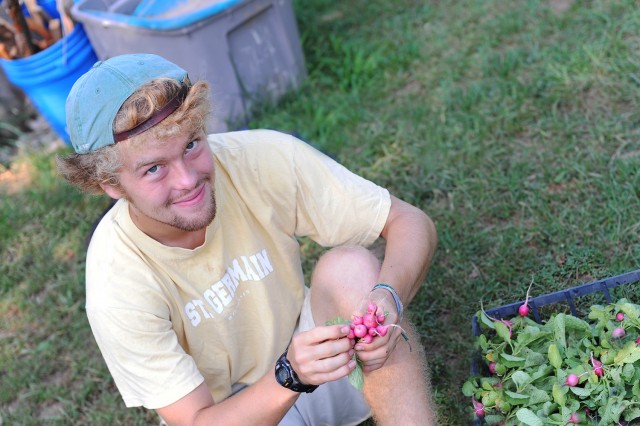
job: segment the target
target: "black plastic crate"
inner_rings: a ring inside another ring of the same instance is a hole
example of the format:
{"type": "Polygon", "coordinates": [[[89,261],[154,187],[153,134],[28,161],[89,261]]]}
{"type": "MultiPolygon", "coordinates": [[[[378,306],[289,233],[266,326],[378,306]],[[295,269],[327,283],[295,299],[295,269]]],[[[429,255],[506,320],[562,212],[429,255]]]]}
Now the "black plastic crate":
{"type": "MultiPolygon", "coordinates": [[[[564,290],[528,298],[528,305],[535,321],[541,323],[552,313],[563,312],[579,317],[588,314],[588,308],[594,304],[606,304],[614,302],[623,297],[627,297],[632,303],[638,303],[637,299],[626,294],[617,294],[613,297],[614,288],[622,285],[640,282],[640,269],[630,272],[584,284],[564,290]],[[593,295],[593,299],[584,304],[584,299],[588,299],[593,295]],[[584,307],[582,313],[580,307],[584,307]]],[[[526,301],[524,300],[486,310],[485,311],[488,316],[497,319],[508,319],[518,316],[518,309],[526,301]]],[[[480,353],[475,353],[471,361],[471,376],[486,376],[490,374],[486,365],[482,360],[480,353]]],[[[479,321],[475,313],[472,318],[472,332],[474,337],[478,337],[481,333],[479,321]]],[[[484,424],[480,419],[474,418],[474,426],[479,426],[484,424]]]]}
{"type": "MultiPolygon", "coordinates": [[[[576,299],[591,294],[601,293],[606,303],[610,303],[613,301],[610,290],[620,285],[632,283],[640,281],[640,269],[630,272],[563,290],[534,297],[530,297],[528,303],[535,321],[540,323],[543,319],[541,312],[543,308],[553,304],[563,304],[573,316],[579,316],[577,306],[576,299]]],[[[486,310],[487,315],[493,318],[500,319],[507,319],[518,315],[518,309],[524,303],[524,299],[517,302],[486,310]]],[[[474,314],[472,321],[472,329],[473,335],[477,337],[481,334],[478,321],[477,315],[474,314]]]]}

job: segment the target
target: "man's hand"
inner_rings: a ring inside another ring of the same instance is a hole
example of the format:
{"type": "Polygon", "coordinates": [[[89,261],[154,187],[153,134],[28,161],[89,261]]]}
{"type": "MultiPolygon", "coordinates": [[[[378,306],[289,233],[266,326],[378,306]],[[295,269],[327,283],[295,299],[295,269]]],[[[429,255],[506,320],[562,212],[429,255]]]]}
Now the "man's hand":
{"type": "Polygon", "coordinates": [[[398,324],[401,320],[402,312],[398,311],[403,309],[401,302],[396,303],[392,294],[393,290],[386,289],[387,284],[381,284],[382,287],[375,288],[362,300],[358,309],[354,314],[363,317],[370,312],[372,307],[376,310],[372,313],[376,319],[376,323],[385,326],[387,330],[386,335],[376,334],[370,343],[359,341],[355,346],[358,359],[361,361],[364,372],[369,372],[382,367],[396,346],[401,330],[398,324]],[[380,318],[381,314],[385,318],[380,318]]]}
{"type": "Polygon", "coordinates": [[[394,326],[389,326],[386,336],[378,336],[370,343],[358,342],[355,346],[357,357],[361,362],[363,372],[366,373],[381,368],[385,363],[395,348],[401,337],[401,331],[400,327],[394,326]]]}
{"type": "Polygon", "coordinates": [[[354,342],[346,337],[349,331],[349,325],[340,324],[328,326],[319,326],[294,336],[288,350],[287,358],[302,383],[314,385],[318,385],[328,382],[337,380],[348,375],[355,368],[356,363],[352,358],[354,354],[353,346],[354,342]]]}

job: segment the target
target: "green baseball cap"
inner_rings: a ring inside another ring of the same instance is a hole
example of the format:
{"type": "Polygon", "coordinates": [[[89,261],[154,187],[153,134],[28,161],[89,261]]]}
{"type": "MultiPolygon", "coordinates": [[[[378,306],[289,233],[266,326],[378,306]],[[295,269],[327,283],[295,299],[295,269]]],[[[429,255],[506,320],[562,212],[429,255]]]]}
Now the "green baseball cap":
{"type": "MultiPolygon", "coordinates": [[[[93,67],[78,79],[71,89],[66,101],[66,115],[67,131],[70,137],[73,148],[78,154],[84,154],[116,143],[113,132],[113,122],[117,113],[126,99],[143,85],[155,79],[163,77],[172,78],[182,83],[187,76],[187,72],[182,68],[160,56],[152,54],[126,54],[96,62],[93,67]]],[[[156,120],[152,125],[162,120],[163,116],[160,120],[156,120]]]]}

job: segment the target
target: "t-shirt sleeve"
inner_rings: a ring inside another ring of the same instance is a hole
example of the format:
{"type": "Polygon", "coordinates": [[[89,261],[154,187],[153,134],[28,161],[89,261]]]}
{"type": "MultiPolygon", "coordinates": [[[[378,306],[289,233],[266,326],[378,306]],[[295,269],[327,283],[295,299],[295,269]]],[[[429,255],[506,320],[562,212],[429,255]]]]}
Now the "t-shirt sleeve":
{"type": "Polygon", "coordinates": [[[204,380],[191,357],[182,350],[172,329],[170,321],[158,317],[148,312],[127,308],[114,308],[88,307],[87,312],[93,333],[107,365],[127,407],[142,406],[151,409],[161,408],[176,401],[193,390],[204,380]]]}
{"type": "Polygon", "coordinates": [[[391,205],[390,194],[386,189],[352,172],[331,158],[305,142],[291,135],[269,130],[252,130],[211,137],[212,147],[219,161],[219,166],[228,176],[238,194],[266,226],[276,226],[298,237],[309,237],[323,246],[356,245],[368,246],[378,238],[386,222],[391,205]]]}
{"type": "Polygon", "coordinates": [[[293,170],[296,182],[296,234],[307,236],[324,246],[351,245],[369,246],[379,237],[388,217],[391,202],[389,192],[376,184],[352,172],[340,164],[311,146],[301,141],[294,143],[293,170]]]}

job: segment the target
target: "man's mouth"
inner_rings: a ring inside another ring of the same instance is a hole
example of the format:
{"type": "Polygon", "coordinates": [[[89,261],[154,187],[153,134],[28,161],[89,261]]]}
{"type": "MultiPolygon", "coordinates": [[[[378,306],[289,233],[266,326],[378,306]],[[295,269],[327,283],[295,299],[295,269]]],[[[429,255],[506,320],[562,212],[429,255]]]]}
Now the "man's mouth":
{"type": "Polygon", "coordinates": [[[202,184],[199,189],[192,193],[187,195],[188,196],[183,197],[177,201],[174,201],[173,204],[182,207],[189,207],[198,204],[204,197],[206,184],[202,184]]]}

